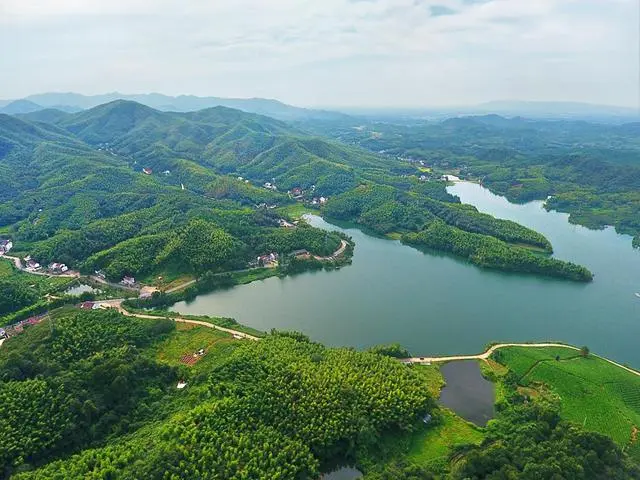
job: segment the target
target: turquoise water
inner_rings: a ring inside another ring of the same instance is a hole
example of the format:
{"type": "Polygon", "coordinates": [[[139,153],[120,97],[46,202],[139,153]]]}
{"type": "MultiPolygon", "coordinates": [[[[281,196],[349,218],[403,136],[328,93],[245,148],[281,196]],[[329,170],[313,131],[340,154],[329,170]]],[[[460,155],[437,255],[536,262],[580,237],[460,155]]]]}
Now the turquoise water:
{"type": "Polygon", "coordinates": [[[596,231],[569,224],[567,215],[543,210],[541,201],[517,206],[476,184],[459,183],[448,190],[482,211],[517,221],[545,234],[553,244],[556,257],[585,265],[595,273],[595,280],[588,284],[483,270],[451,256],[424,253],[395,241],[370,236],[354,228],[340,229],[317,217],[310,217],[310,222],[319,227],[344,231],[356,241],[352,265],[333,272],[314,272],[286,278],[273,278],[198,297],[194,302],[176,304],[175,310],[185,313],[233,317],[243,324],[266,331],[273,328],[298,330],[327,345],[365,348],[374,344],[399,342],[417,356],[480,352],[491,341],[540,341],[553,340],[588,346],[596,353],[640,368],[640,299],[633,294],[640,291],[640,252],[631,247],[631,237],[617,234],[611,229],[596,231]]]}

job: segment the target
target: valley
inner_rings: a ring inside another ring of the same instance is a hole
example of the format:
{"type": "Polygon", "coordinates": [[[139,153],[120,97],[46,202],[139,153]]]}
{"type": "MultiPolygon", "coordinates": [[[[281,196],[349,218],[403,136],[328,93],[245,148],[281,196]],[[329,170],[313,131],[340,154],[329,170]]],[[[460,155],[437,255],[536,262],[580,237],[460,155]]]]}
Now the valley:
{"type": "Polygon", "coordinates": [[[293,123],[222,107],[186,112],[159,111],[131,101],[116,101],[77,112],[36,111],[0,118],[0,239],[11,239],[11,248],[0,262],[0,325],[7,325],[0,348],[1,475],[15,479],[84,478],[247,478],[316,479],[326,472],[336,472],[325,478],[408,479],[416,480],[484,478],[488,471],[590,472],[590,478],[640,478],[636,440],[638,408],[632,391],[637,379],[636,275],[639,258],[628,235],[574,226],[572,217],[549,210],[554,200],[510,203],[487,175],[481,183],[450,182],[449,174],[479,180],[478,172],[451,161],[417,160],[405,151],[381,153],[360,139],[354,142],[321,129],[353,121],[347,117],[282,109],[293,123]],[[615,377],[608,397],[585,402],[570,388],[569,375],[580,375],[585,391],[615,377]],[[597,409],[605,406],[615,419],[607,424],[597,409]],[[531,429],[539,431],[536,446],[529,443],[531,429]]]}

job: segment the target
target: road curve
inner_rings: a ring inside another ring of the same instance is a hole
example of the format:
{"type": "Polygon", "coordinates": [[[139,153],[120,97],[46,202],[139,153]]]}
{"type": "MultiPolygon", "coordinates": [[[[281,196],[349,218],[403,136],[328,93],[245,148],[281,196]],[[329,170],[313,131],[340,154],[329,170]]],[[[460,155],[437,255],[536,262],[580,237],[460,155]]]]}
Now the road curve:
{"type": "MultiPolygon", "coordinates": [[[[485,361],[497,350],[502,348],[515,347],[539,348],[542,347],[561,347],[578,351],[581,350],[575,346],[559,343],[552,343],[502,343],[493,345],[484,352],[479,354],[473,355],[442,356],[432,357],[414,357],[402,359],[400,361],[407,364],[424,364],[439,363],[451,361],[476,360],[481,360],[485,361]]],[[[591,353],[591,355],[607,362],[626,371],[635,375],[640,376],[640,372],[631,368],[604,357],[591,353]]]]}
{"type": "Polygon", "coordinates": [[[333,260],[344,253],[349,243],[344,240],[341,240],[341,243],[339,248],[329,256],[325,257],[318,256],[314,256],[315,260],[328,261],[333,260]]]}
{"type": "Polygon", "coordinates": [[[76,272],[71,273],[51,274],[46,272],[42,272],[29,270],[24,267],[20,258],[4,254],[0,256],[0,258],[5,258],[13,262],[17,269],[30,274],[41,276],[51,277],[68,278],[77,278],[81,275],[76,272]]]}
{"type": "Polygon", "coordinates": [[[240,331],[216,325],[203,321],[187,319],[179,317],[166,317],[132,313],[127,311],[122,306],[123,299],[119,299],[115,300],[109,300],[98,302],[102,304],[107,304],[116,309],[123,315],[144,319],[154,319],[152,320],[169,319],[179,323],[192,324],[202,326],[229,333],[235,337],[255,341],[260,340],[260,338],[240,331]]]}
{"type": "Polygon", "coordinates": [[[452,361],[471,360],[486,360],[497,350],[501,348],[512,347],[564,347],[576,350],[580,350],[576,347],[558,343],[501,343],[492,346],[484,352],[479,354],[471,355],[444,356],[430,357],[413,357],[400,360],[404,363],[415,363],[419,364],[424,363],[436,363],[452,361]]]}

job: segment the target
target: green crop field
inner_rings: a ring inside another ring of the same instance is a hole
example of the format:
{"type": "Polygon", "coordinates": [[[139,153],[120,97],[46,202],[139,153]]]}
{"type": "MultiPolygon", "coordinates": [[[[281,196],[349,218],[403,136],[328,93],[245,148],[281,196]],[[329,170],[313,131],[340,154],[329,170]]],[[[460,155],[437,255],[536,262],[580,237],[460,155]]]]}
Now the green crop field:
{"type": "Polygon", "coordinates": [[[534,387],[541,382],[560,398],[561,406],[561,415],[568,420],[584,426],[588,430],[594,431],[610,436],[636,458],[640,458],[640,448],[636,439],[635,429],[640,427],[640,377],[592,355],[582,358],[577,351],[561,347],[545,348],[532,348],[514,347],[500,350],[495,359],[507,366],[520,377],[519,383],[524,386],[534,387]],[[559,354],[560,360],[555,359],[559,354]]]}

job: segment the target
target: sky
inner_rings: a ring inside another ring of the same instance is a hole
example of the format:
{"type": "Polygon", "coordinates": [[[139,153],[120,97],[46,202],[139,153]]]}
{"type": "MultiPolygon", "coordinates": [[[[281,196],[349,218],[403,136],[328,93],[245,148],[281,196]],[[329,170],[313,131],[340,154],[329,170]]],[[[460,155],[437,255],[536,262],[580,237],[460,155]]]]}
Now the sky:
{"type": "Polygon", "coordinates": [[[228,97],[267,97],[302,106],[420,107],[472,105],[492,100],[573,101],[636,107],[640,104],[639,0],[0,0],[0,98],[17,98],[50,91],[96,94],[109,92],[183,94],[228,97]]]}

